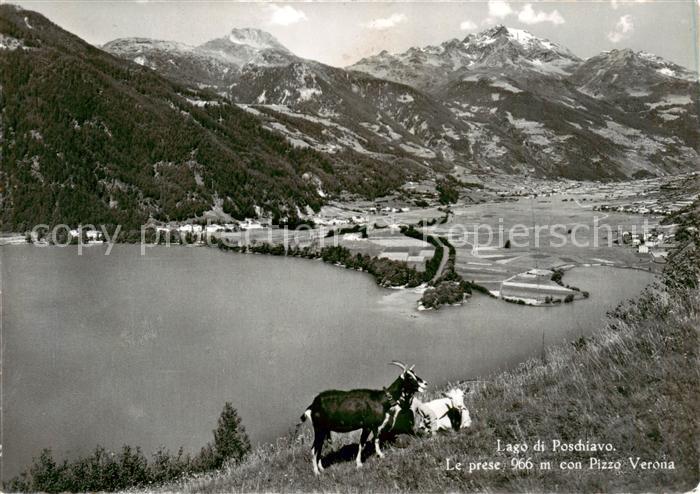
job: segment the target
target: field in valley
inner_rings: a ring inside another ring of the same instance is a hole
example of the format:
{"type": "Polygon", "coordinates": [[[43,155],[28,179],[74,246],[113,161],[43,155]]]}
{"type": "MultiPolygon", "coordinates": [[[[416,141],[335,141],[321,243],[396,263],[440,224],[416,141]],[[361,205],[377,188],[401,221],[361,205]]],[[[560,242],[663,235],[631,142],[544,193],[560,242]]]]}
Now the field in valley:
{"type": "Polygon", "coordinates": [[[464,278],[496,291],[503,280],[534,268],[570,268],[579,266],[602,265],[659,271],[661,265],[653,262],[651,255],[639,255],[631,245],[624,245],[618,232],[633,231],[641,232],[645,225],[650,229],[658,226],[659,218],[619,213],[604,213],[592,210],[591,206],[581,206],[567,197],[556,196],[545,199],[525,198],[517,201],[474,205],[467,208],[456,207],[448,223],[430,228],[431,233],[448,237],[457,250],[456,270],[464,278]]]}

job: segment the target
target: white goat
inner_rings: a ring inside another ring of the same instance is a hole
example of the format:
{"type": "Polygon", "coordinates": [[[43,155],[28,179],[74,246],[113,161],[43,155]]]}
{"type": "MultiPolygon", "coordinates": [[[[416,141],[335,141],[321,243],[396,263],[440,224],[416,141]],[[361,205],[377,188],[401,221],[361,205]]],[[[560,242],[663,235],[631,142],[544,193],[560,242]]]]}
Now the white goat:
{"type": "Polygon", "coordinates": [[[417,398],[414,397],[411,403],[411,408],[414,413],[414,430],[418,433],[427,433],[434,434],[440,430],[459,429],[470,427],[472,422],[469,412],[464,403],[464,393],[461,389],[455,388],[443,394],[444,398],[433,400],[429,402],[422,402],[417,398]]]}

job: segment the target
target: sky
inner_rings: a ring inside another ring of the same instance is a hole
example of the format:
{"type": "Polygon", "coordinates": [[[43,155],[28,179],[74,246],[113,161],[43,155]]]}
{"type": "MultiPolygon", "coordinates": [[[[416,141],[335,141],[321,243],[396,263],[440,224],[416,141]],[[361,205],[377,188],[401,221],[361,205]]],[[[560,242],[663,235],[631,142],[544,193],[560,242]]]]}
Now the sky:
{"type": "Polygon", "coordinates": [[[235,27],[255,27],[271,33],[284,45],[299,56],[342,67],[381,51],[401,52],[411,47],[438,44],[452,38],[460,38],[498,24],[525,30],[564,46],[580,57],[587,58],[605,50],[625,47],[650,52],[697,71],[699,38],[697,32],[700,0],[577,0],[554,2],[537,1],[521,2],[501,0],[453,2],[248,2],[193,0],[186,1],[162,0],[81,1],[63,0],[13,0],[25,8],[38,11],[60,26],[92,44],[99,45],[120,37],[144,37],[176,41],[194,45],[223,36],[235,27]]]}

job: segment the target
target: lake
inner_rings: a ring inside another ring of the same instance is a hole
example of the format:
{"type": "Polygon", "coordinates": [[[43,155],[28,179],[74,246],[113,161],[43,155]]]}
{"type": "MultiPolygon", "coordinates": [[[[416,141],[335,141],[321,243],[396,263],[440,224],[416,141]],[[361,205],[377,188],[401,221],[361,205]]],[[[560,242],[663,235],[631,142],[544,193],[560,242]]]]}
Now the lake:
{"type": "Polygon", "coordinates": [[[434,386],[453,380],[484,376],[540,354],[543,334],[547,345],[578,337],[599,327],[606,311],[627,299],[633,298],[654,278],[646,272],[600,267],[578,268],[566,274],[564,281],[591,292],[590,299],[558,307],[524,307],[477,295],[461,307],[449,307],[433,313],[414,310],[419,295],[409,290],[391,290],[378,287],[368,275],[302,259],[224,253],[214,249],[186,247],[150,248],[142,258],[138,246],[117,245],[108,257],[103,246],[88,247],[79,257],[75,248],[41,248],[26,245],[0,248],[2,266],[3,420],[2,453],[4,480],[15,475],[44,447],[51,447],[58,456],[71,458],[91,451],[98,444],[115,449],[126,443],[150,453],[161,444],[175,451],[181,445],[194,454],[209,440],[225,401],[234,403],[253,442],[272,440],[292,428],[318,391],[331,388],[387,386],[399,370],[386,364],[395,358],[416,365],[416,372],[434,386]]]}

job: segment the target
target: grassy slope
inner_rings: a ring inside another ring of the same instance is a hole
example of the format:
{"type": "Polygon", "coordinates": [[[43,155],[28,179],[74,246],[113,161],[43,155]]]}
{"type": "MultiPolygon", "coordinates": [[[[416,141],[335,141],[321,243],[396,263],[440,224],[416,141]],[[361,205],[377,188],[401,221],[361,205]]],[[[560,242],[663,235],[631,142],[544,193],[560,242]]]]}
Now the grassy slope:
{"type": "MultiPolygon", "coordinates": [[[[401,439],[397,447],[386,446],[387,458],[380,460],[371,455],[363,469],[356,470],[352,461],[333,464],[319,479],[313,476],[308,452],[309,432],[304,426],[304,445],[292,436],[256,450],[243,464],[166,486],[165,490],[214,492],[219,491],[485,491],[634,492],[687,491],[698,485],[698,426],[696,418],[699,402],[698,331],[700,327],[698,279],[700,253],[698,234],[689,230],[683,247],[671,258],[663,282],[648,289],[639,301],[612,314],[607,325],[591,338],[548,350],[544,364],[536,358],[485,383],[466,400],[475,423],[468,430],[427,439],[401,439]],[[509,465],[512,456],[495,452],[497,441],[534,443],[538,438],[544,440],[611,442],[617,450],[611,453],[529,453],[536,461],[551,460],[554,467],[551,471],[471,473],[444,471],[445,458],[462,461],[500,460],[509,465]],[[629,456],[645,459],[674,461],[676,470],[631,470],[629,456]],[[622,472],[587,470],[590,455],[606,460],[622,460],[622,472]],[[585,469],[572,472],[558,469],[560,460],[583,460],[585,469]]],[[[699,224],[699,204],[691,215],[680,219],[686,226],[699,224]]],[[[327,451],[341,449],[337,435],[333,445],[327,451]]],[[[351,456],[350,446],[344,450],[351,456]]]]}

